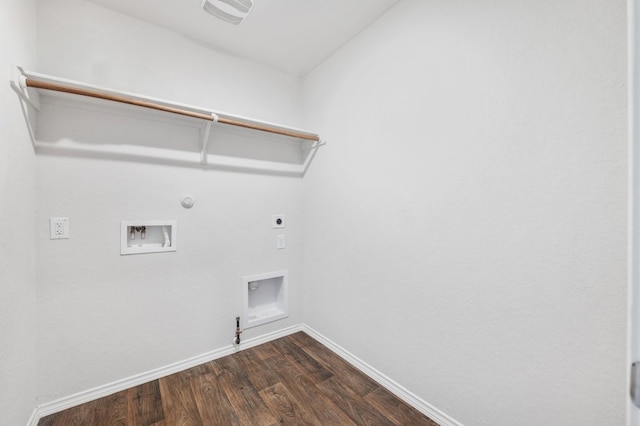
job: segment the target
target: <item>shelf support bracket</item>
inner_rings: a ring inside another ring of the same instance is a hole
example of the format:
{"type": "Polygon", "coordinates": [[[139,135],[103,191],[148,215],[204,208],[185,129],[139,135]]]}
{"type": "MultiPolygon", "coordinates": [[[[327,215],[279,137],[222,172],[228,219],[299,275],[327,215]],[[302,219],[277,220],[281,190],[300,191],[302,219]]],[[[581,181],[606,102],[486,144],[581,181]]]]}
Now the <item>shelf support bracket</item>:
{"type": "Polygon", "coordinates": [[[208,165],[207,156],[207,151],[210,134],[211,127],[214,122],[218,122],[219,118],[217,114],[211,112],[212,120],[205,123],[202,142],[200,163],[203,165],[208,165]]]}
{"type": "Polygon", "coordinates": [[[29,90],[26,84],[26,77],[22,68],[16,66],[16,79],[10,81],[10,86],[18,96],[25,121],[34,152],[37,151],[36,137],[34,128],[35,124],[35,116],[40,109],[39,96],[36,91],[29,90]],[[30,105],[35,110],[29,110],[30,105]]]}
{"type": "Polygon", "coordinates": [[[13,90],[17,93],[20,98],[33,107],[36,111],[40,111],[40,102],[38,93],[35,89],[30,89],[27,85],[27,78],[24,71],[21,67],[16,67],[16,76],[15,80],[10,81],[10,85],[13,90]]]}
{"type": "Polygon", "coordinates": [[[301,150],[304,152],[311,151],[307,156],[302,166],[302,170],[301,174],[303,177],[306,173],[318,150],[322,146],[326,145],[326,141],[320,140],[314,142],[310,148],[301,150]]]}

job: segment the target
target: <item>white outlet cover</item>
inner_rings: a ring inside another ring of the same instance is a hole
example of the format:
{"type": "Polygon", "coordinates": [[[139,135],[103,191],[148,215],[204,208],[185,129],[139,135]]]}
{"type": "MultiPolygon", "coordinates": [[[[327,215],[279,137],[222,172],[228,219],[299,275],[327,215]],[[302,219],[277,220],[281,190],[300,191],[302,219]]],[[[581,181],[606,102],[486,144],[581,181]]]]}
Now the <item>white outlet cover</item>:
{"type": "Polygon", "coordinates": [[[285,228],[285,215],[283,214],[276,214],[278,215],[273,215],[272,220],[272,225],[273,229],[280,229],[285,228]]]}
{"type": "Polygon", "coordinates": [[[69,239],[69,222],[68,218],[62,217],[51,217],[50,220],[50,239],[69,239]]]}
{"type": "Polygon", "coordinates": [[[285,239],[285,235],[283,234],[278,234],[280,235],[276,235],[276,247],[278,250],[287,248],[286,247],[285,239]]]}

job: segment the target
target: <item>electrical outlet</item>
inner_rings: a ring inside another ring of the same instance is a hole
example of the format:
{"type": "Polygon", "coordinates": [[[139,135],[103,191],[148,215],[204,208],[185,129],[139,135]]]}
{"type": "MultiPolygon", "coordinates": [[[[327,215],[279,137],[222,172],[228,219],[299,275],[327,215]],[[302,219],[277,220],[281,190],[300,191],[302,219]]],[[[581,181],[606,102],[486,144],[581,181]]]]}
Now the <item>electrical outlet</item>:
{"type": "Polygon", "coordinates": [[[272,220],[272,228],[275,229],[285,228],[285,215],[283,214],[276,214],[278,215],[273,215],[272,220]]]}
{"type": "Polygon", "coordinates": [[[276,247],[278,250],[287,248],[286,247],[285,240],[285,235],[283,234],[278,234],[280,235],[276,235],[276,247]]]}
{"type": "Polygon", "coordinates": [[[50,218],[50,239],[69,239],[69,222],[68,218],[63,218],[60,217],[56,218],[50,218]]]}

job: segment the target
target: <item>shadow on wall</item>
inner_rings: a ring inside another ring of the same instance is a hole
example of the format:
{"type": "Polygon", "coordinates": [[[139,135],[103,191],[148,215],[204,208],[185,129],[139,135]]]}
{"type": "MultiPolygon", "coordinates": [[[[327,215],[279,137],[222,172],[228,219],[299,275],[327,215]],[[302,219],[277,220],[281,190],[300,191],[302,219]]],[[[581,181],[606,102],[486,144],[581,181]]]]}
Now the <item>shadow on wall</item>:
{"type": "Polygon", "coordinates": [[[252,173],[297,176],[304,175],[320,144],[274,134],[217,123],[213,123],[207,142],[206,163],[201,162],[201,150],[205,133],[203,120],[125,105],[114,107],[107,102],[91,100],[78,104],[77,100],[67,103],[63,98],[54,101],[42,103],[37,125],[37,149],[39,154],[84,158],[92,158],[219,170],[232,170],[252,173]]]}

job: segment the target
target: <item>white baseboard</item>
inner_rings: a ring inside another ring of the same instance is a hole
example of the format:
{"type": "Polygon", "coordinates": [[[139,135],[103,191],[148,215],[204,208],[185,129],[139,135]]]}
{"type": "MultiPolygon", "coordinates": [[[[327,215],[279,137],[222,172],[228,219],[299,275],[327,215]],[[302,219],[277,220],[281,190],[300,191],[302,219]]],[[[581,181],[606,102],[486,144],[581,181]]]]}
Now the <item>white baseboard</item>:
{"type": "Polygon", "coordinates": [[[327,347],[365,374],[380,384],[399,398],[442,426],[463,426],[462,424],[425,401],[373,367],[340,346],[308,326],[304,325],[302,330],[327,347]]]}
{"type": "Polygon", "coordinates": [[[40,405],[35,408],[27,426],[36,426],[40,418],[113,394],[120,391],[152,381],[243,350],[301,331],[305,332],[377,382],[401,399],[442,426],[463,426],[463,425],[417,396],[354,355],[305,324],[300,324],[242,341],[239,347],[231,345],[159,368],[65,397],[40,405]]]}
{"type": "Polygon", "coordinates": [[[27,423],[27,426],[37,426],[38,423],[40,419],[40,418],[37,406],[33,411],[27,423]]]}
{"type": "Polygon", "coordinates": [[[259,336],[241,342],[240,350],[248,349],[259,345],[265,343],[296,333],[305,329],[305,324],[299,324],[259,336]]]}
{"type": "Polygon", "coordinates": [[[66,409],[116,393],[120,391],[146,383],[220,358],[294,333],[302,330],[304,325],[296,325],[243,341],[239,346],[231,345],[162,367],[139,374],[65,397],[37,406],[28,426],[35,426],[40,418],[62,411],[66,409]]]}

